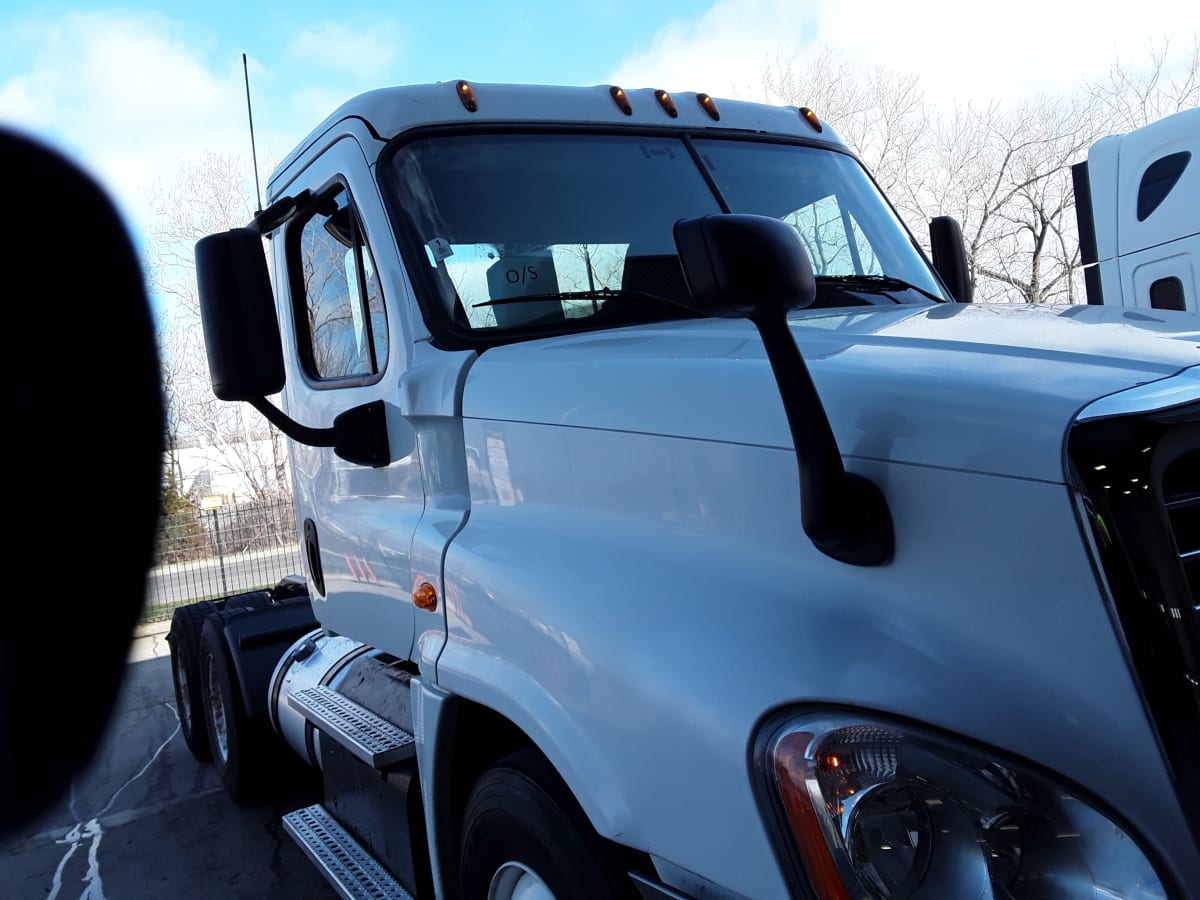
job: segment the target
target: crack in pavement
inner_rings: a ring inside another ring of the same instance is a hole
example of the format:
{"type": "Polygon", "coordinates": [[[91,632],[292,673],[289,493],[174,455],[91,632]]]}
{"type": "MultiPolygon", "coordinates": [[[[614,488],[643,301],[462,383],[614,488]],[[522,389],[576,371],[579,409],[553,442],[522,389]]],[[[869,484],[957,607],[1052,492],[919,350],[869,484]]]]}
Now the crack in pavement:
{"type": "Polygon", "coordinates": [[[105,900],[98,856],[103,834],[100,818],[109,812],[122,792],[145,774],[158,759],[167,746],[181,731],[177,708],[171,703],[166,701],[165,706],[175,714],[176,726],[157,748],[148,761],[131,777],[115,791],[101,810],[84,822],[76,810],[74,786],[72,781],[70,806],[71,814],[77,818],[76,822],[56,844],[69,845],[55,870],[47,900],[56,900],[62,888],[62,877],[67,864],[83,843],[90,840],[88,851],[88,867],[82,881],[85,885],[79,900],[105,900]]]}

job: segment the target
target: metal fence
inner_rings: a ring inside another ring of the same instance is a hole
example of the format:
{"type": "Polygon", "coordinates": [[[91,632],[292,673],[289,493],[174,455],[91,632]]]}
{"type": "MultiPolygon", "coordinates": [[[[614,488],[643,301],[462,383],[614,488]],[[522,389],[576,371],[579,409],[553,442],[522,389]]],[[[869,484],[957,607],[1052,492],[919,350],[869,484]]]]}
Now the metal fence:
{"type": "Polygon", "coordinates": [[[285,576],[301,572],[301,554],[290,496],[203,509],[187,508],[163,515],[160,525],[155,565],[148,576],[143,621],[169,618],[176,607],[199,600],[218,598],[230,594],[272,586],[285,576]]]}

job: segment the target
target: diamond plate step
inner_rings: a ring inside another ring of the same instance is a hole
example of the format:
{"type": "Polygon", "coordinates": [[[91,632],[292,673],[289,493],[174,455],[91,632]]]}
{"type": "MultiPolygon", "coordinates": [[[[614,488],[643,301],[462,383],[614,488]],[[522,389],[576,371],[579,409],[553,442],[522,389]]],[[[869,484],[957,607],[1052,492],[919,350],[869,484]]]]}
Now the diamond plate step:
{"type": "Polygon", "coordinates": [[[415,756],[414,736],[327,686],[316,686],[288,695],[288,704],[302,714],[309,722],[334,739],[362,761],[380,770],[415,756]]]}
{"type": "Polygon", "coordinates": [[[287,813],[283,818],[284,828],[344,900],[413,900],[412,895],[397,881],[319,804],[287,813]]]}

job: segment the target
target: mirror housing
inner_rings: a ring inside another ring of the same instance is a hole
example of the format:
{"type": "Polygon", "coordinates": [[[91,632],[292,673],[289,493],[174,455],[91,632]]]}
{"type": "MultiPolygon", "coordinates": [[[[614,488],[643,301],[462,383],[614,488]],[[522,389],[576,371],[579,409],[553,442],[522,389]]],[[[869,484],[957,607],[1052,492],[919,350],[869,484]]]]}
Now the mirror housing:
{"type": "Polygon", "coordinates": [[[816,286],[808,256],[795,229],[776,219],[756,215],[727,214],[706,216],[675,223],[674,236],[687,282],[698,310],[708,317],[753,318],[809,306],[815,300],[816,286]]]}
{"type": "Polygon", "coordinates": [[[799,476],[802,527],[816,548],[830,557],[854,565],[871,566],[887,564],[893,556],[894,538],[889,508],[879,487],[867,479],[846,471],[828,418],[786,318],[789,310],[806,307],[814,301],[816,289],[808,255],[794,227],[771,217],[727,214],[680,220],[673,230],[684,274],[698,309],[710,317],[749,318],[761,336],[777,384],[794,445],[799,476]]]}
{"type": "Polygon", "coordinates": [[[961,303],[971,303],[973,298],[973,286],[961,228],[957,220],[949,216],[940,216],[931,219],[929,228],[933,266],[955,300],[961,303]]]}
{"type": "Polygon", "coordinates": [[[282,389],[285,381],[281,340],[262,240],[257,232],[246,227],[204,237],[195,246],[196,273],[204,335],[212,387],[218,399],[229,401],[247,401],[277,393],[282,389]]]}

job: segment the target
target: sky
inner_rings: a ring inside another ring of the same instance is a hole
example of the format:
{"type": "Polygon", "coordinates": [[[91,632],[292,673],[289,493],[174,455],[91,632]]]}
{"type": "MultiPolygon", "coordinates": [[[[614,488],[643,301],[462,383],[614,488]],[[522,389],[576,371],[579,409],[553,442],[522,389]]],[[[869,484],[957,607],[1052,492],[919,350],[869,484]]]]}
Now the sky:
{"type": "Polygon", "coordinates": [[[394,84],[454,81],[657,87],[762,100],[761,76],[770,60],[795,60],[798,66],[825,46],[862,66],[915,74],[930,100],[938,103],[1012,101],[1044,92],[1071,91],[1085,78],[1100,78],[1116,58],[1135,67],[1157,41],[1190,44],[1200,32],[1200,5],[1191,0],[1139,0],[1133,21],[1130,4],[1101,0],[912,1],[878,0],[595,0],[587,4],[544,0],[516,5],[472,3],[329,3],[210,0],[205,3],[75,3],[56,0],[6,0],[0,10],[0,123],[57,147],[96,177],[114,198],[137,242],[144,241],[151,219],[150,194],[170,185],[179,168],[207,151],[250,156],[242,54],[247,54],[258,155],[264,183],[270,167],[341,102],[364,90],[394,84]]]}

